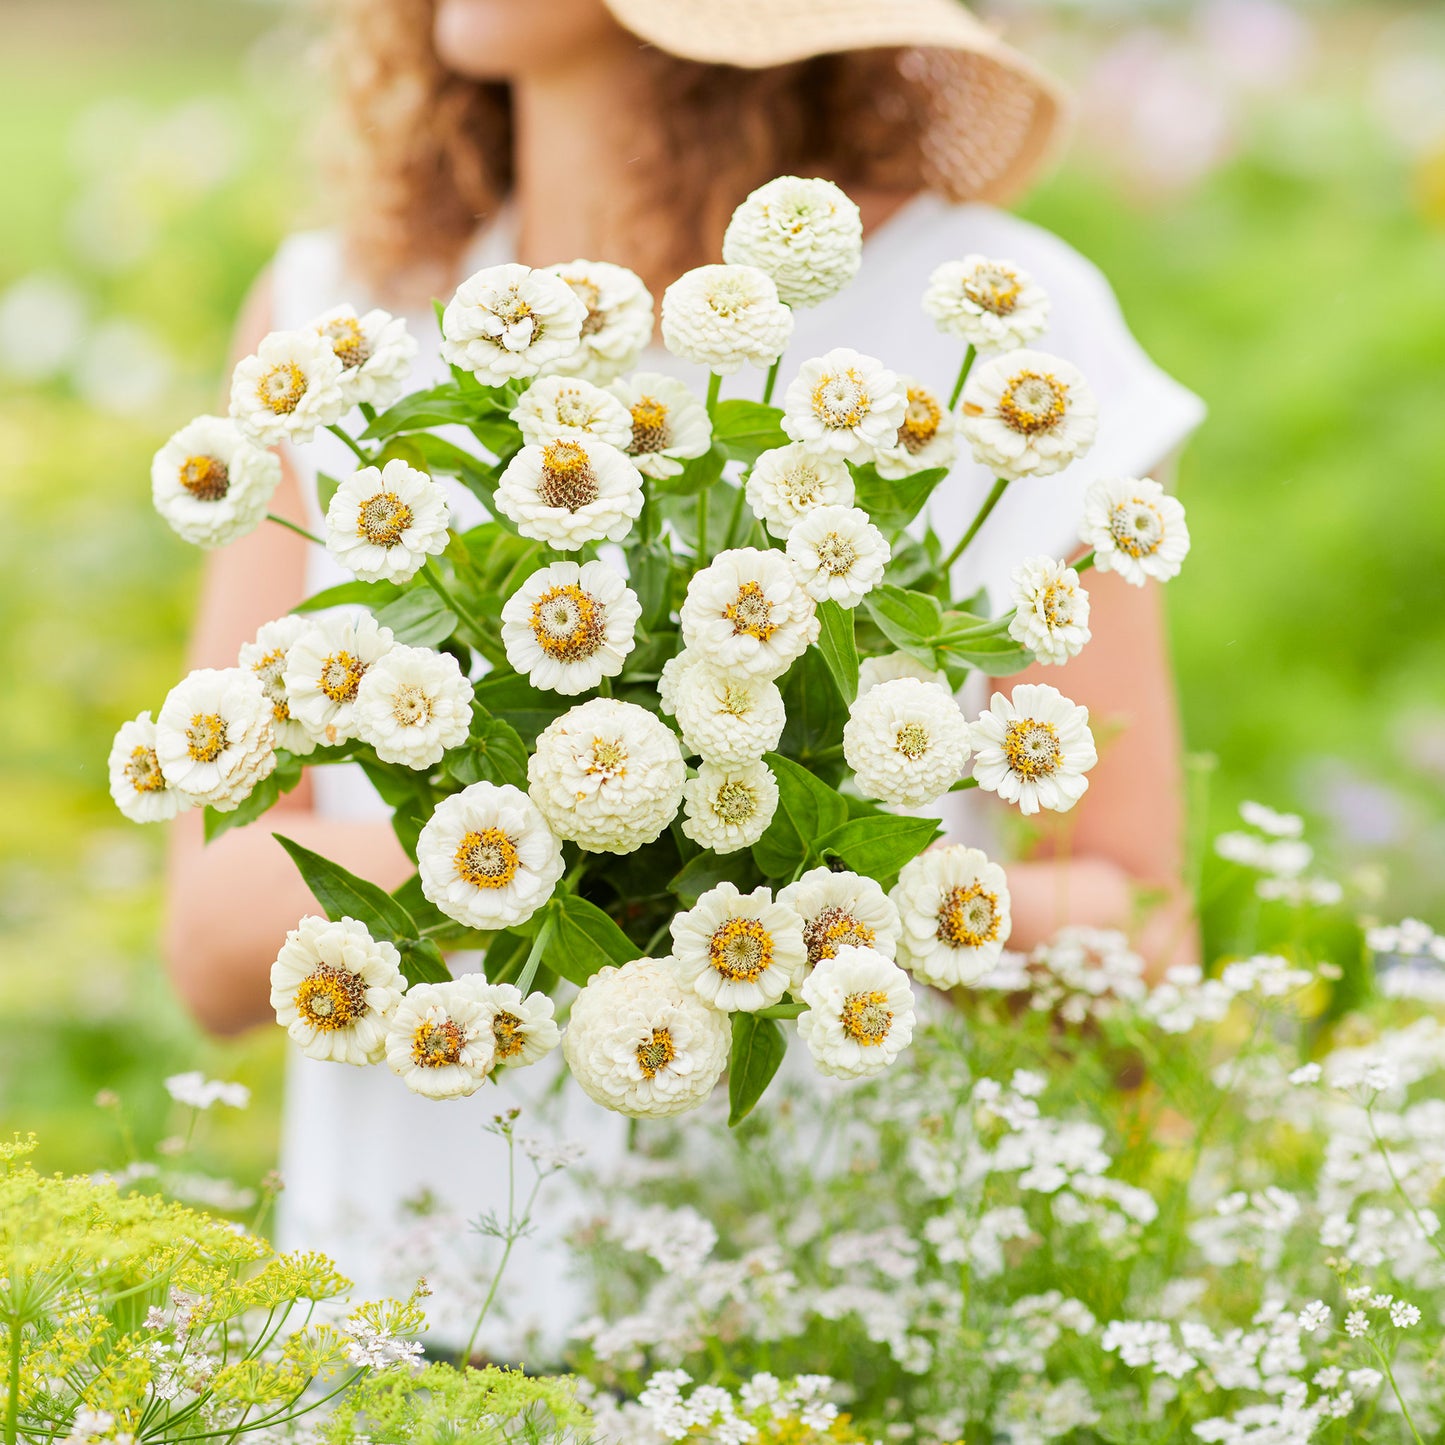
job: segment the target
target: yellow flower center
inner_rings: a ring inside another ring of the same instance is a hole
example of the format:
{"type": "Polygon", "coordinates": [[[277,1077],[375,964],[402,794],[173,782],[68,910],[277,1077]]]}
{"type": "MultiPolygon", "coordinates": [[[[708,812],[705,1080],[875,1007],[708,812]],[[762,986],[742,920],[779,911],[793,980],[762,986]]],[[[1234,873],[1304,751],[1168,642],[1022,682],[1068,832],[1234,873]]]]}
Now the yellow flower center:
{"type": "Polygon", "coordinates": [[[413,510],[393,492],[376,493],[360,505],[358,516],[358,535],[369,543],[389,549],[399,543],[407,529],[412,526],[414,518],[413,510]]]}
{"type": "Polygon", "coordinates": [[[201,501],[212,502],[224,499],[229,489],[229,475],[227,466],[217,458],[203,455],[191,455],[180,466],[178,475],[181,486],[191,495],[201,501]]]}
{"type": "Polygon", "coordinates": [[[824,909],[804,924],[803,933],[810,967],[824,959],[834,957],[839,946],[846,945],[870,948],[876,941],[876,931],[859,920],[843,907],[834,905],[824,909]]]}
{"type": "Polygon", "coordinates": [[[930,734],[922,722],[910,721],[899,727],[895,736],[895,744],[899,752],[911,762],[919,759],[927,753],[931,744],[930,734]]]}
{"type": "Polygon", "coordinates": [[[601,774],[611,777],[625,776],[627,769],[628,753],[621,739],[594,737],[592,743],[592,755],[586,771],[589,776],[601,774]]]}
{"type": "Polygon", "coordinates": [[[227,724],[219,714],[198,714],[193,714],[186,730],[187,750],[190,758],[197,763],[211,763],[218,759],[227,746],[227,724]]]}
{"type": "Polygon", "coordinates": [[[1064,419],[1067,409],[1068,387],[1051,374],[1024,370],[1011,378],[998,404],[999,417],[1009,428],[1025,435],[1034,435],[1052,430],[1064,419]]]}
{"type": "Polygon", "coordinates": [[[499,1011],[494,1015],[492,1024],[496,1058],[501,1059],[508,1059],[522,1052],[525,1046],[526,1036],[522,1020],[511,1012],[499,1011]]]}
{"type": "Polygon", "coordinates": [[[124,776],[137,793],[147,793],[163,791],[167,787],[154,749],[143,745],[134,748],[124,766],[124,776]]]}
{"type": "Polygon", "coordinates": [[[863,377],[852,367],[841,372],[824,374],[815,386],[811,398],[814,412],[825,427],[832,429],[848,429],[858,426],[871,411],[871,398],[863,377]]]}
{"type": "Polygon", "coordinates": [[[654,1028],[649,1036],[638,1045],[635,1051],[639,1066],[644,1076],[650,1080],[676,1058],[676,1050],[670,1030],[663,1028],[654,1028]]]}
{"type": "Polygon", "coordinates": [[[976,882],[965,886],[954,887],[945,895],[939,911],[937,934],[939,940],[955,948],[978,948],[997,939],[1001,923],[997,895],[985,889],[981,883],[976,882]]]}
{"type": "Polygon", "coordinates": [[[654,453],[664,450],[670,441],[670,430],[668,424],[669,410],[666,404],[648,396],[643,396],[631,406],[632,428],[631,451],[636,454],[654,453]]]}
{"type": "Polygon", "coordinates": [[[468,831],[462,838],[454,856],[454,863],[458,876],[465,882],[476,888],[486,890],[502,888],[510,884],[520,868],[520,856],[514,840],[501,829],[489,828],[468,831]]]}
{"type": "Polygon", "coordinates": [[[891,1027],[893,1015],[887,1006],[887,995],[884,991],[872,990],[850,994],[845,998],[840,1014],[840,1023],[846,1035],[864,1047],[880,1045],[887,1037],[891,1027]]]}
{"type": "Polygon", "coordinates": [[[342,317],[330,321],[318,327],[318,332],[330,342],[338,359],[347,370],[359,368],[370,358],[371,350],[358,318],[342,317]]]}
{"type": "Polygon", "coordinates": [[[803,511],[824,502],[825,493],[822,476],[816,463],[812,459],[803,458],[795,461],[775,479],[779,492],[796,511],[803,511]]]}
{"type": "Polygon", "coordinates": [[[433,709],[432,698],[417,684],[404,684],[393,694],[392,705],[393,718],[403,727],[423,726],[431,720],[433,709]]]}
{"type": "Polygon", "coordinates": [[[726,981],[754,981],[772,965],[774,946],[771,936],[759,920],[745,917],[728,918],[714,933],[709,944],[709,959],[713,968],[726,981]]]}
{"type": "Polygon", "coordinates": [[[712,801],[712,810],[719,819],[730,825],[739,825],[751,819],[757,813],[758,801],[754,790],[741,780],[728,780],[720,786],[712,801]]]}
{"type": "Polygon", "coordinates": [[[257,386],[257,396],[262,405],[277,416],[288,415],[295,411],[307,391],[308,383],[304,373],[295,362],[287,361],[272,367],[262,376],[257,386]]]}
{"type": "Polygon", "coordinates": [[[1109,530],[1120,550],[1135,558],[1151,555],[1157,551],[1163,540],[1165,531],[1162,515],[1148,502],[1137,497],[1115,505],[1110,515],[1109,530]]]}
{"type": "Polygon", "coordinates": [[[735,601],[725,609],[724,614],[733,624],[734,635],[749,635],[761,641],[767,641],[779,629],[771,620],[771,606],[760,584],[750,580],[740,585],[735,601]]]}
{"type": "Polygon", "coordinates": [[[821,568],[831,576],[836,577],[846,575],[858,558],[858,551],[854,544],[835,531],[823,537],[815,548],[821,568]]]}
{"type": "Polygon", "coordinates": [[[943,416],[942,407],[930,392],[920,387],[909,387],[907,391],[908,407],[898,433],[898,444],[912,455],[918,454],[937,436],[943,416]]]}
{"type": "Polygon", "coordinates": [[[1022,284],[1016,273],[1006,267],[990,264],[979,266],[963,284],[964,295],[975,305],[998,316],[1008,315],[1015,309],[1022,289],[1022,284]]]}
{"type": "Polygon", "coordinates": [[[1065,583],[1053,582],[1046,586],[1040,596],[1038,605],[1045,621],[1051,629],[1071,625],[1074,619],[1077,596],[1075,588],[1065,583]]]}
{"type": "Polygon", "coordinates": [[[336,704],[348,703],[355,699],[361,681],[369,666],[347,651],[343,650],[328,656],[324,659],[318,680],[318,687],[330,701],[336,704]]]}
{"type": "Polygon", "coordinates": [[[412,1057],[415,1064],[427,1069],[457,1064],[467,1040],[462,1028],[449,1018],[439,1020],[425,1019],[418,1025],[413,1034],[412,1057]]]}
{"type": "Polygon", "coordinates": [[[294,1000],[298,1013],[316,1029],[327,1032],[348,1028],[369,1010],[365,1000],[365,984],[361,976],[347,969],[321,963],[299,985],[294,1000]]]}
{"type": "Polygon", "coordinates": [[[606,312],[600,308],[601,292],[597,285],[585,277],[562,277],[565,282],[587,309],[587,314],[581,329],[581,336],[585,338],[594,335],[602,329],[606,323],[606,312]]]}
{"type": "Polygon", "coordinates": [[[1017,719],[1008,724],[1002,744],[1002,748],[1010,768],[1022,777],[1033,779],[1050,775],[1062,765],[1063,755],[1054,724],[1030,719],[1017,719]]]}
{"type": "Polygon", "coordinates": [[[718,700],[718,707],[720,711],[734,718],[745,718],[753,709],[755,702],[753,689],[748,683],[729,677],[722,683],[722,690],[718,700]]]}
{"type": "Polygon", "coordinates": [[[546,506],[575,512],[597,499],[599,488],[587,451],[580,443],[570,440],[557,440],[544,447],[541,475],[538,484],[538,496],[546,506]]]}
{"type": "Polygon", "coordinates": [[[569,663],[591,658],[601,646],[604,638],[604,616],[594,597],[576,584],[548,588],[532,606],[531,625],[535,640],[544,653],[555,660],[569,663]]]}

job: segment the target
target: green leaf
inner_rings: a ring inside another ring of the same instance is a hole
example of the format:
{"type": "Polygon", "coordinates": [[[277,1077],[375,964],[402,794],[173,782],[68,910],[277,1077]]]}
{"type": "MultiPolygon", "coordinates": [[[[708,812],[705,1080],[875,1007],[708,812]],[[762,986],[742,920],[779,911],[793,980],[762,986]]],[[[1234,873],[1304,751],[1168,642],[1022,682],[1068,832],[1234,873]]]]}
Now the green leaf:
{"type": "Polygon", "coordinates": [[[845,703],[851,704],[856,697],[859,672],[859,659],[856,645],[853,612],[830,599],[818,604],[817,613],[820,623],[820,634],[816,644],[845,703]]]}
{"type": "Polygon", "coordinates": [[[271,774],[260,782],[237,808],[228,812],[220,812],[210,806],[204,809],[204,837],[207,844],[234,828],[246,825],[254,821],[275,805],[281,796],[293,790],[301,780],[303,767],[301,759],[281,750],[277,756],[277,765],[271,774]]]}
{"type": "Polygon", "coordinates": [[[434,798],[425,774],[417,773],[400,765],[384,763],[374,758],[363,757],[357,760],[378,794],[391,810],[391,821],[394,832],[408,855],[415,862],[419,834],[433,810],[434,798]]]}
{"type": "Polygon", "coordinates": [[[686,461],[681,472],[671,477],[650,479],[648,484],[655,495],[693,495],[715,485],[721,477],[727,458],[719,448],[714,446],[700,456],[686,461]]]}
{"type": "Polygon", "coordinates": [[[873,619],[894,645],[913,652],[929,652],[942,629],[942,607],[935,597],[884,583],[866,594],[864,603],[873,619]]]}
{"type": "Polygon", "coordinates": [[[867,512],[876,525],[885,532],[895,534],[903,531],[920,512],[938,485],[948,474],[948,468],[931,469],[894,481],[880,477],[872,463],[850,467],[855,483],[855,504],[867,512]]]}
{"type": "Polygon", "coordinates": [[[501,785],[509,784],[525,791],[528,785],[527,770],[527,749],[516,729],[502,719],[486,716],[474,721],[470,735],[464,745],[447,756],[446,768],[463,787],[483,781],[501,785]]]}
{"type": "Polygon", "coordinates": [[[1008,675],[1022,670],[1034,661],[1034,655],[1020,646],[1010,634],[1008,617],[989,619],[958,611],[949,611],[942,614],[940,634],[934,643],[940,653],[970,664],[986,674],[997,676],[1008,675]]]}
{"type": "Polygon", "coordinates": [[[639,957],[639,951],[610,916],[597,906],[574,894],[564,893],[554,896],[551,904],[555,925],[553,944],[544,955],[543,962],[561,976],[581,987],[601,968],[610,964],[623,964],[639,957]]]}
{"type": "Polygon", "coordinates": [[[528,745],[534,743],[539,732],[571,707],[571,698],[533,688],[525,677],[514,673],[485,677],[475,685],[475,700],[488,712],[504,716],[528,745]]]}
{"type": "Polygon", "coordinates": [[[735,1127],[750,1113],[776,1074],[786,1052],[786,1039],[783,1029],[773,1020],[739,1012],[733,1016],[731,1050],[729,1066],[729,1127],[735,1127]]]}
{"type": "Polygon", "coordinates": [[[786,445],[789,439],[781,428],[782,410],[776,407],[744,399],[731,399],[720,402],[715,409],[713,419],[715,443],[727,458],[751,464],[765,451],[786,445]]]}
{"type": "Polygon", "coordinates": [[[412,918],[398,902],[377,885],[354,875],[340,865],[277,833],[273,835],[290,856],[328,918],[336,920],[349,916],[362,923],[377,936],[394,940],[416,938],[418,931],[412,918]]]}
{"type": "Polygon", "coordinates": [[[405,882],[392,892],[391,896],[408,912],[419,931],[439,942],[472,948],[486,947],[487,936],[444,915],[424,894],[419,873],[414,873],[405,882]]]}
{"type": "Polygon", "coordinates": [[[628,584],[636,594],[642,607],[640,627],[650,633],[666,625],[670,619],[672,608],[672,581],[674,558],[664,542],[653,542],[637,548],[630,553],[628,584]]]}
{"type": "Polygon", "coordinates": [[[749,892],[763,882],[762,876],[750,854],[742,850],[726,855],[705,851],[692,859],[669,881],[667,887],[686,907],[691,908],[703,894],[724,881],[731,882],[743,892],[749,892]]]}
{"type": "Polygon", "coordinates": [[[483,963],[483,971],[488,982],[494,983],[515,981],[520,974],[530,950],[531,940],[525,935],[508,930],[496,933],[487,947],[483,963]]]}
{"type": "Polygon", "coordinates": [[[453,978],[438,944],[429,939],[401,939],[397,944],[401,957],[400,968],[409,986],[421,983],[439,983],[448,981],[453,978]]]}
{"type": "Polygon", "coordinates": [[[454,424],[469,426],[482,412],[476,399],[465,394],[462,386],[454,381],[430,389],[412,393],[374,419],[362,434],[362,440],[386,439],[398,433],[424,430],[436,426],[454,424]]]}
{"type": "Polygon", "coordinates": [[[873,878],[885,886],[890,886],[903,866],[923,851],[942,831],[936,820],[880,813],[849,820],[817,840],[816,848],[820,857],[837,856],[853,871],[873,878]]]}
{"type": "Polygon", "coordinates": [[[323,590],[303,600],[291,610],[296,613],[306,613],[344,605],[364,605],[374,612],[395,601],[403,595],[403,589],[390,581],[365,582],[358,580],[340,584],[323,590]]]}
{"type": "Polygon", "coordinates": [[[412,588],[374,614],[377,622],[393,631],[396,641],[413,646],[433,647],[450,637],[456,629],[458,618],[439,595],[425,584],[412,588]]]}
{"type": "Polygon", "coordinates": [[[753,855],[766,875],[773,877],[788,877],[814,855],[815,841],[847,821],[847,806],[842,796],[801,765],[779,754],[769,754],[765,759],[778,783],[779,799],[773,820],[753,849],[753,855]]]}
{"type": "Polygon", "coordinates": [[[488,462],[437,436],[422,431],[391,439],[378,458],[379,466],[396,456],[431,475],[456,477],[474,494],[490,507],[497,488],[497,469],[488,462]]]}
{"type": "Polygon", "coordinates": [[[782,743],[782,750],[805,761],[839,746],[848,717],[848,708],[833,680],[829,666],[820,650],[816,647],[808,649],[792,666],[781,683],[786,712],[786,720],[782,743]]]}
{"type": "Polygon", "coordinates": [[[340,480],[323,472],[317,471],[316,489],[320,510],[323,518],[328,511],[331,502],[340,485],[340,480]]]}

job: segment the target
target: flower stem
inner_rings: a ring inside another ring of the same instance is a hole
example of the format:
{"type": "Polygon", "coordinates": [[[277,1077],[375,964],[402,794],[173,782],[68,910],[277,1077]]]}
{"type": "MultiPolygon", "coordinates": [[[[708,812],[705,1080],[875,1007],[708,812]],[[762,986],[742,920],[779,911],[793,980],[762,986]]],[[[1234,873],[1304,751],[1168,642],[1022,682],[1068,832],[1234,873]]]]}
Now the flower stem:
{"type": "Polygon", "coordinates": [[[725,536],[724,548],[728,549],[737,545],[739,528],[744,514],[745,498],[745,489],[740,480],[737,487],[737,495],[734,501],[725,536]]]}
{"type": "Polygon", "coordinates": [[[537,934],[516,984],[519,991],[524,997],[528,994],[534,982],[541,963],[544,951],[550,945],[554,926],[553,917],[549,914],[537,934]]]}
{"type": "Polygon", "coordinates": [[[948,555],[943,564],[942,571],[947,575],[979,531],[999,501],[1008,485],[1008,479],[999,478],[963,536],[948,555]]]}
{"type": "Polygon", "coordinates": [[[705,489],[698,494],[696,514],[697,523],[696,552],[696,559],[701,566],[706,566],[709,494],[709,490],[705,489]]]}
{"type": "Polygon", "coordinates": [[[766,406],[771,403],[775,388],[781,361],[781,355],[770,366],[766,379],[761,402],[766,406]]]}
{"type": "Polygon", "coordinates": [[[1422,1235],[1439,1256],[1445,1259],[1445,1250],[1435,1238],[1435,1234],[1428,1230],[1419,1210],[1406,1192],[1396,1171],[1388,1149],[1378,1130],[1373,1112],[1373,1104],[1365,1106],[1364,1110],[1372,1139],[1382,1159],[1394,1190],[1409,1211],[1422,1235]]]}
{"type": "Polygon", "coordinates": [[[1092,549],[1072,565],[1076,572],[1081,573],[1093,567],[1096,559],[1096,552],[1092,549]]]}
{"type": "Polygon", "coordinates": [[[332,424],[326,429],[340,439],[356,456],[364,466],[370,466],[374,463],[372,455],[338,424],[332,424]]]}
{"type": "Polygon", "coordinates": [[[709,377],[706,405],[710,418],[716,407],[719,398],[722,381],[721,373],[712,372],[709,377]]]}
{"type": "Polygon", "coordinates": [[[1373,1338],[1370,1342],[1375,1354],[1380,1361],[1405,1421],[1417,1445],[1424,1445],[1424,1441],[1414,1423],[1403,1395],[1394,1376],[1390,1360],[1373,1338]]]}
{"type": "Polygon", "coordinates": [[[949,407],[950,412],[956,408],[977,355],[975,346],[970,344],[967,349],[950,398],[949,407]]]}
{"type": "Polygon", "coordinates": [[[420,574],[425,582],[467,626],[476,637],[484,637],[486,633],[485,625],[479,620],[458,600],[442,578],[433,558],[428,558],[423,565],[420,574]]]}
{"type": "Polygon", "coordinates": [[[320,546],[325,546],[324,540],[297,524],[277,514],[267,511],[266,519],[300,536],[306,540],[320,546]]]}

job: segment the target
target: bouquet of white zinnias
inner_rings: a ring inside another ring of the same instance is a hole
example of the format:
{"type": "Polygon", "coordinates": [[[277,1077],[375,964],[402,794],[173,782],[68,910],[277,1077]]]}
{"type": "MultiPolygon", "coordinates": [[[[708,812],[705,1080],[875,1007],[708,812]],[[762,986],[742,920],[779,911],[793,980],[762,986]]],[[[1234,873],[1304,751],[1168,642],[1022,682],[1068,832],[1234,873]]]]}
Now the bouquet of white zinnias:
{"type": "Polygon", "coordinates": [[[843,288],[860,264],[860,215],[831,182],[781,177],[752,194],[732,218],[719,263],[685,273],[662,297],[661,337],[673,356],[712,373],[705,398],[665,374],[632,371],[654,333],[653,301],[637,275],[609,263],[488,267],[438,310],[448,381],[404,395],[417,347],[399,318],[340,307],[301,330],[273,334],[235,370],[229,418],[198,418],[161,448],[152,470],[156,507],[183,538],[216,547],[261,524],[281,470],[271,447],[335,432],[357,458],[352,476],[321,479],[327,549],[355,576],[262,628],[231,668],[191,673],[159,708],[122,726],[109,762],[115,801],[141,822],[204,806],[208,838],[258,818],[312,766],[358,762],[386,802],[417,874],[392,894],[282,837],[322,909],[288,934],[270,975],[277,1018],[309,1056],[357,1065],[386,1063],[420,1094],[471,1095],[498,1069],[528,1066],[556,1047],[593,1100],[634,1117],[678,1114],[703,1102],[726,1072],[734,1121],[751,1110],[780,1065],[790,1020],[820,1071],[849,1078],[880,1072],[908,1047],[915,1020],[910,977],[941,987],[973,984],[995,967],[1011,927],[1005,872],[975,848],[935,847],[937,821],[914,815],[959,788],[984,787],[1028,812],[1073,807],[1097,758],[1086,711],[1049,686],[1018,685],[970,723],[955,698],[971,669],[998,676],[1072,657],[1089,639],[1085,567],[1112,568],[1135,584],[1174,575],[1189,544],[1181,507],[1153,481],[1120,477],[1090,488],[1078,562],[1041,555],[1021,563],[1006,613],[951,595],[950,574],[1008,485],[1042,486],[1092,445],[1097,413],[1086,379],[1065,360],[1026,348],[1047,320],[1047,297],[1016,265],[979,256],[944,262],[929,281],[924,310],[961,343],[958,379],[946,397],[848,348],[803,361],[777,408],[771,400],[794,314],[843,288]],[[961,443],[999,479],[974,521],[950,548],[924,519],[961,443]],[[455,531],[442,476],[480,498],[491,520],[455,531]],[[761,400],[720,399],[721,380],[749,363],[767,372],[761,400]],[[483,973],[451,977],[444,949],[484,949],[483,973]],[[562,1033],[551,994],[560,980],[578,988],[562,1033]]]}

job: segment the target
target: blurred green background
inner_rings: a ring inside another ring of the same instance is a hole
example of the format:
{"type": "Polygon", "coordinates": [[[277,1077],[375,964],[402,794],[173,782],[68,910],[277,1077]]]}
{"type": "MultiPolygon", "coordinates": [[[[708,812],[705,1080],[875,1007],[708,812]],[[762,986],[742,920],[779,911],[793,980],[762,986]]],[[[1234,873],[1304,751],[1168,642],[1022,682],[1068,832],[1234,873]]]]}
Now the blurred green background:
{"type": "MultiPolygon", "coordinates": [[[[1199,756],[1198,827],[1226,827],[1244,797],[1305,812],[1326,871],[1344,881],[1353,911],[1445,922],[1436,881],[1445,858],[1445,150],[1445,24],[1438,7],[1250,0],[1115,4],[1012,3],[1002,15],[1026,46],[1072,78],[1081,97],[1079,134],[1063,167],[1024,208],[1104,267],[1145,347],[1210,402],[1212,416],[1181,465],[1196,551],[1167,595],[1189,746],[1199,756]]],[[[271,1164],[278,1096],[279,1030],[224,1045],[198,1036],[169,995],[155,950],[161,836],[123,823],[107,797],[104,758],[117,724],[161,699],[178,674],[198,561],[150,512],[148,457],[174,426],[216,403],[230,322],[249,283],[289,227],[318,222],[301,135],[322,103],[313,36],[295,6],[261,3],[7,3],[0,77],[0,655],[7,702],[0,719],[0,1130],[35,1129],[53,1168],[116,1166],[185,1125],[158,1080],[191,1067],[251,1085],[256,1105],[188,1148],[191,1162],[253,1184],[271,1164]],[[120,1095],[120,1113],[93,1104],[102,1087],[120,1095]]],[[[1228,946],[1230,920],[1211,914],[1212,943],[1228,946]]]]}

